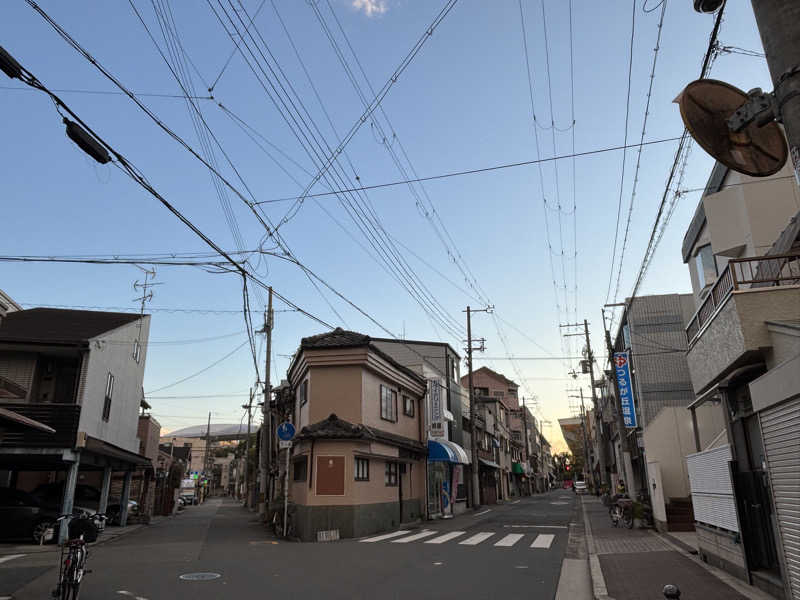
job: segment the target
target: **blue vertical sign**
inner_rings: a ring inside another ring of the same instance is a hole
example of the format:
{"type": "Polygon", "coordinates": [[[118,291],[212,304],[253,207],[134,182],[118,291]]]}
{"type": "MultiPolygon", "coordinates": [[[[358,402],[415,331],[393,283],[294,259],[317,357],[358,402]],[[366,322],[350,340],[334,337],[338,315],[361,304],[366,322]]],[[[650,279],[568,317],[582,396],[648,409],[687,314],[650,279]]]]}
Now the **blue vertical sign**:
{"type": "Polygon", "coordinates": [[[620,403],[625,427],[630,428],[636,428],[637,424],[632,383],[630,378],[629,357],[629,352],[614,353],[613,361],[614,359],[615,370],[620,396],[620,403]]]}

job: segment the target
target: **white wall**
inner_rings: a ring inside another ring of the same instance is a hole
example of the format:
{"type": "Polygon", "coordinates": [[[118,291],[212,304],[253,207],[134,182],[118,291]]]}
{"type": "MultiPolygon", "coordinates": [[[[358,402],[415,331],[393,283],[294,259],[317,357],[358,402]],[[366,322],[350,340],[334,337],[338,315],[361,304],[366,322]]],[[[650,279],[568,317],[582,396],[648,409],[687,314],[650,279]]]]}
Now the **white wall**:
{"type": "Polygon", "coordinates": [[[79,430],[89,435],[135,453],[139,452],[139,441],[137,437],[138,420],[149,333],[150,317],[146,315],[141,325],[141,357],[138,363],[133,358],[133,343],[139,336],[139,322],[135,321],[90,340],[90,348],[86,368],[86,379],[79,402],[82,406],[80,415],[79,430]],[[102,417],[107,376],[110,371],[115,379],[109,421],[104,421],[102,417]]]}
{"type": "Polygon", "coordinates": [[[658,463],[660,468],[664,500],[668,502],[670,498],[684,498],[689,496],[689,482],[685,456],[696,451],[694,441],[691,414],[688,409],[680,407],[664,407],[657,416],[645,429],[643,435],[646,455],[648,463],[658,463]]]}

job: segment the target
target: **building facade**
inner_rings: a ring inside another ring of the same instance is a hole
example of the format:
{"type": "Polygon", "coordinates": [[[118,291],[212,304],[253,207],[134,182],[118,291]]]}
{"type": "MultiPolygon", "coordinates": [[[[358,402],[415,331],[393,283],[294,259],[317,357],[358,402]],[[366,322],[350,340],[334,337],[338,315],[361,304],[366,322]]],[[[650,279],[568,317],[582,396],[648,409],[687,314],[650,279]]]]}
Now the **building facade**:
{"type": "Polygon", "coordinates": [[[426,380],[376,347],[368,336],[338,329],[332,332],[303,339],[287,373],[294,401],[291,418],[299,433],[292,449],[289,493],[295,509],[295,530],[301,540],[314,540],[321,536],[357,537],[385,530],[422,518],[425,513],[426,487],[426,452],[424,422],[426,380]]]}
{"type": "Polygon", "coordinates": [[[797,375],[800,371],[800,194],[788,166],[771,178],[756,181],[717,164],[683,241],[683,258],[691,273],[696,310],[686,329],[688,345],[687,359],[695,398],[690,405],[694,450],[687,459],[700,555],[709,562],[731,572],[778,597],[800,599],[800,522],[797,517],[797,499],[800,488],[800,386],[797,375]]]}

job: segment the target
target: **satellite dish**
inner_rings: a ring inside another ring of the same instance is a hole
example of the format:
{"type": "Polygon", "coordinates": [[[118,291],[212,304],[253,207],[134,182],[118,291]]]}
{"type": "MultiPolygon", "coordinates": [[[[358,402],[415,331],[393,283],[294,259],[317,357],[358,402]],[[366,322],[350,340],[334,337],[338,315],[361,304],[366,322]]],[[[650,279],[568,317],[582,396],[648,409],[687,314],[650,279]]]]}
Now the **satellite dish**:
{"type": "Polygon", "coordinates": [[[788,151],[784,135],[777,123],[772,121],[761,127],[754,121],[738,133],[730,130],[725,120],[748,100],[747,94],[741,90],[724,82],[710,79],[701,79],[689,83],[676,100],[679,105],[681,116],[688,131],[699,145],[714,158],[731,169],[755,177],[764,177],[774,174],[782,168],[788,158],[788,151]]]}

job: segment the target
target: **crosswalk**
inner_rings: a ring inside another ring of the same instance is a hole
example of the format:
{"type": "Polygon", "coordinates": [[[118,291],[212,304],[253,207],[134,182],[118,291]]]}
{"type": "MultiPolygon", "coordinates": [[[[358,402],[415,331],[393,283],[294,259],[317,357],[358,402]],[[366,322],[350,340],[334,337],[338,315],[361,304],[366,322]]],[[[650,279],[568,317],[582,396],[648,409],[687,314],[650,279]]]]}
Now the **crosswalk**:
{"type": "Polygon", "coordinates": [[[397,544],[404,544],[416,542],[439,545],[450,542],[463,546],[477,546],[486,542],[486,545],[501,548],[513,547],[521,542],[532,549],[548,550],[554,542],[555,534],[546,534],[500,533],[493,531],[480,532],[467,536],[467,531],[457,531],[443,532],[435,530],[424,529],[419,531],[401,530],[360,540],[361,543],[370,543],[385,542],[397,544]]]}

